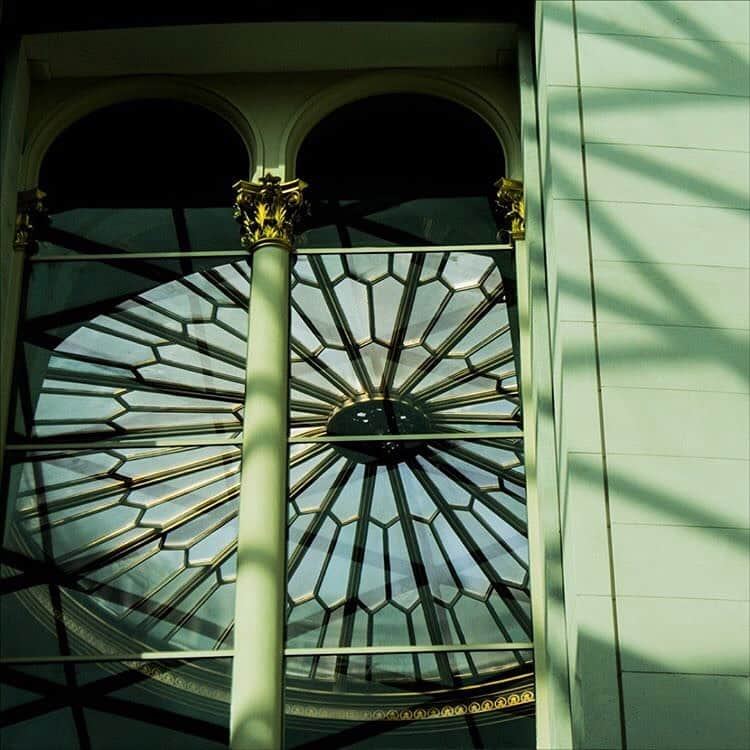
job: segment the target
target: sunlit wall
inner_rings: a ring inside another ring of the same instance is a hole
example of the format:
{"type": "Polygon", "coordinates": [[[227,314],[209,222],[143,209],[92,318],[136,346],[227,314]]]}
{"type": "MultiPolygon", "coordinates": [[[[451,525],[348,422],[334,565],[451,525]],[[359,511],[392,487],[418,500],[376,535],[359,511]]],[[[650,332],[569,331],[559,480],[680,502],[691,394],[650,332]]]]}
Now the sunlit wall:
{"type": "Polygon", "coordinates": [[[564,2],[537,2],[536,27],[544,207],[559,456],[565,594],[575,745],[590,748],[742,748],[750,743],[747,714],[748,628],[748,296],[749,3],[745,2],[564,2]]]}

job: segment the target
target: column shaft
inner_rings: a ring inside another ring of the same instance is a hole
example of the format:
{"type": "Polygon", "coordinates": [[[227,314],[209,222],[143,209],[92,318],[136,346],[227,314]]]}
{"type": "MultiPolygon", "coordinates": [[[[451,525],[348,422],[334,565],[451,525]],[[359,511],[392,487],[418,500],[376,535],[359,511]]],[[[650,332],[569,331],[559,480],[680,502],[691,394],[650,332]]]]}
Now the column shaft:
{"type": "Polygon", "coordinates": [[[281,750],[283,743],[283,652],[286,570],[286,499],[287,484],[289,248],[285,243],[262,243],[254,252],[248,330],[248,347],[240,503],[230,743],[233,750],[281,750]]]}

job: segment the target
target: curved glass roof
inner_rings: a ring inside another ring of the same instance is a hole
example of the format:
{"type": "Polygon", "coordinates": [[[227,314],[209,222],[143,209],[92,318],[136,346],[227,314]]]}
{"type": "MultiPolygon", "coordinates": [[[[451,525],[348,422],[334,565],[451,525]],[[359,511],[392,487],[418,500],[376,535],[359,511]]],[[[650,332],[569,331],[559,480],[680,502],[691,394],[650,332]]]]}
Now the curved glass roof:
{"type": "Polygon", "coordinates": [[[444,252],[436,253],[355,254],[300,257],[294,265],[292,287],[291,425],[294,436],[322,434],[336,410],[355,402],[390,399],[410,409],[382,425],[381,433],[495,430],[504,425],[511,431],[519,425],[518,392],[506,289],[496,258],[491,254],[444,252]]]}
{"type": "MultiPolygon", "coordinates": [[[[514,298],[506,253],[447,252],[299,256],[292,270],[288,587],[288,646],[445,645],[531,641],[523,457],[514,348],[514,298]]],[[[66,606],[83,627],[78,630],[79,649],[214,649],[232,645],[240,454],[250,267],[245,260],[194,273],[142,292],[91,318],[64,339],[52,354],[34,416],[33,436],[59,440],[138,438],[148,442],[139,447],[112,445],[31,453],[17,468],[13,533],[18,549],[54,564],[65,577],[66,606]]],[[[352,693],[420,686],[421,690],[476,684],[528,665],[530,653],[511,649],[497,652],[376,656],[312,656],[288,661],[289,684],[328,686],[352,693]]]]}

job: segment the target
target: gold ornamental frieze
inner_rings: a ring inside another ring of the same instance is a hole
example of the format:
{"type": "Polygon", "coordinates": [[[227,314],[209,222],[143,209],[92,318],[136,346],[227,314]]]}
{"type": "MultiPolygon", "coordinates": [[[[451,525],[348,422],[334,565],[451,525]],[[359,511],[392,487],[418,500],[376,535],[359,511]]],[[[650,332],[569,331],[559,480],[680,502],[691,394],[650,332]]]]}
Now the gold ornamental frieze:
{"type": "Polygon", "coordinates": [[[239,181],[233,186],[237,192],[233,215],[240,224],[243,245],[249,248],[253,248],[264,241],[281,243],[291,248],[293,244],[295,231],[300,220],[306,215],[308,208],[303,192],[307,186],[302,180],[296,179],[285,182],[268,172],[258,183],[239,181]]]}
{"type": "Polygon", "coordinates": [[[500,711],[520,712],[535,703],[535,693],[533,687],[529,686],[467,701],[437,701],[414,706],[382,706],[358,707],[347,705],[316,704],[293,702],[286,702],[286,712],[288,716],[345,721],[386,721],[405,722],[446,719],[500,711]]]}

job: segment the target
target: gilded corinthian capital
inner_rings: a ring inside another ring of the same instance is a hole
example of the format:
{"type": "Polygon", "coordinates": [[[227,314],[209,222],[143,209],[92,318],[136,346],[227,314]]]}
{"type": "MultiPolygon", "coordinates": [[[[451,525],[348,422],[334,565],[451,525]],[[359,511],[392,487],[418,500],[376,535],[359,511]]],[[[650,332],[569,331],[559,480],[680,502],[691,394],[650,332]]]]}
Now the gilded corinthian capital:
{"type": "Polygon", "coordinates": [[[511,238],[515,240],[524,239],[525,235],[525,210],[523,194],[523,185],[522,181],[505,178],[501,178],[494,184],[497,191],[496,200],[498,208],[504,212],[504,216],[511,238]]]}
{"type": "Polygon", "coordinates": [[[307,205],[302,194],[307,184],[298,179],[282,183],[280,178],[268,173],[257,183],[239,181],[233,186],[237,191],[234,215],[241,227],[242,243],[247,247],[253,247],[264,241],[280,243],[291,248],[297,223],[307,213],[307,205]]]}
{"type": "Polygon", "coordinates": [[[46,193],[35,188],[18,193],[17,202],[17,210],[15,224],[14,249],[21,251],[29,251],[35,249],[36,243],[33,232],[47,222],[45,201],[46,193]]]}

